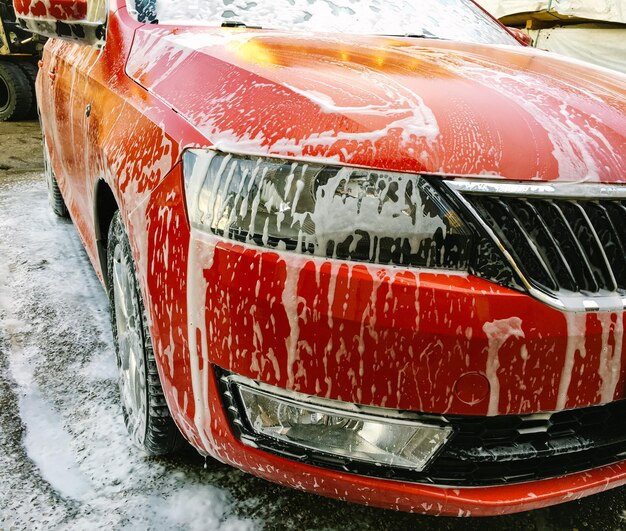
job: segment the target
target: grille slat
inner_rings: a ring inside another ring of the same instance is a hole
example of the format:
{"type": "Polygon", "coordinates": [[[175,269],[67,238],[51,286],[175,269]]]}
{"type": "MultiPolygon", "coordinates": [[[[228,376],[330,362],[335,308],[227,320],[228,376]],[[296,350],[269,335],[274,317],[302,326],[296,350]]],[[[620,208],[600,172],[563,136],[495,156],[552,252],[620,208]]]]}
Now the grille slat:
{"type": "Polygon", "coordinates": [[[513,207],[519,220],[523,221],[526,232],[528,233],[541,249],[544,256],[544,261],[552,271],[553,277],[560,287],[573,291],[578,291],[579,287],[572,271],[558,243],[555,239],[542,216],[532,203],[531,201],[523,200],[518,200],[513,202],[513,207]]]}
{"type": "Polygon", "coordinates": [[[581,247],[591,265],[596,281],[601,288],[611,291],[615,291],[617,287],[614,276],[610,269],[607,259],[592,223],[580,203],[572,201],[562,201],[560,206],[566,215],[567,220],[578,239],[581,243],[581,247]]]}
{"type": "Polygon", "coordinates": [[[550,201],[538,201],[537,205],[540,211],[545,210],[543,216],[551,225],[553,234],[559,243],[563,252],[575,275],[579,288],[588,292],[597,292],[599,287],[595,280],[592,268],[586,256],[568,222],[562,210],[554,203],[550,201]]]}
{"type": "Polygon", "coordinates": [[[617,236],[621,243],[623,248],[626,249],[626,206],[616,201],[614,202],[607,202],[602,204],[608,213],[611,220],[616,231],[617,236]]]}
{"type": "Polygon", "coordinates": [[[484,222],[489,226],[527,279],[534,287],[553,296],[581,294],[587,297],[612,295],[619,290],[626,293],[626,204],[615,199],[584,198],[580,199],[552,197],[533,195],[525,197],[517,195],[475,193],[467,192],[464,196],[484,222]]]}
{"type": "Polygon", "coordinates": [[[537,247],[514,214],[507,202],[498,198],[476,196],[471,198],[473,205],[484,219],[488,222],[499,238],[509,243],[507,249],[523,267],[527,272],[543,289],[552,290],[558,290],[558,285],[551,272],[538,251],[537,247]]]}
{"type": "Polygon", "coordinates": [[[543,272],[545,276],[545,285],[549,287],[556,288],[558,285],[552,269],[548,264],[546,260],[547,257],[541,251],[542,248],[538,241],[529,234],[529,229],[531,225],[524,226],[515,212],[515,200],[506,202],[500,200],[498,202],[501,208],[505,210],[512,219],[520,235],[524,240],[528,249],[533,253],[535,258],[543,272]]]}
{"type": "MultiPolygon", "coordinates": [[[[626,250],[624,242],[620,236],[618,228],[611,217],[607,208],[599,203],[589,202],[584,207],[594,227],[616,281],[618,287],[622,289],[626,289],[626,250]]],[[[623,225],[626,220],[626,215],[624,214],[620,224],[623,225]]]]}

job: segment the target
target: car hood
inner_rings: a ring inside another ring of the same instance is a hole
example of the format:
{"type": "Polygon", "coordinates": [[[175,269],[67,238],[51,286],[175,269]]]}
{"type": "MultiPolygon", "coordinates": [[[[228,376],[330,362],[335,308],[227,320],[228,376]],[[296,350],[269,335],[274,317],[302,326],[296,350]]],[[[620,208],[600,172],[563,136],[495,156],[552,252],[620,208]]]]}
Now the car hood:
{"type": "Polygon", "coordinates": [[[138,30],[127,64],[127,74],[189,121],[218,149],[243,153],[326,160],[346,164],[394,170],[527,180],[618,182],[626,180],[626,77],[521,46],[491,46],[432,40],[385,37],[292,34],[273,31],[145,26],[138,30]]]}

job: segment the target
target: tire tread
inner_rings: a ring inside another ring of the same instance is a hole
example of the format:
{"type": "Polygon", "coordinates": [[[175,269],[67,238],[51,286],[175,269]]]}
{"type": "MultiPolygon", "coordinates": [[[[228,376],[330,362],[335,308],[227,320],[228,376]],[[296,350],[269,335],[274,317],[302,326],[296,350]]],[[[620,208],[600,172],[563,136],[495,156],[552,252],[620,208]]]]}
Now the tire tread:
{"type": "Polygon", "coordinates": [[[2,78],[9,88],[9,104],[4,110],[0,110],[0,121],[16,121],[28,118],[33,104],[33,89],[29,78],[18,64],[3,59],[0,63],[0,78],[2,78]]]}
{"type": "Polygon", "coordinates": [[[36,64],[28,61],[21,61],[18,65],[26,75],[30,82],[32,98],[30,109],[25,116],[30,119],[34,119],[38,117],[38,109],[36,93],[35,87],[36,83],[36,79],[38,74],[39,68],[36,64]]]}

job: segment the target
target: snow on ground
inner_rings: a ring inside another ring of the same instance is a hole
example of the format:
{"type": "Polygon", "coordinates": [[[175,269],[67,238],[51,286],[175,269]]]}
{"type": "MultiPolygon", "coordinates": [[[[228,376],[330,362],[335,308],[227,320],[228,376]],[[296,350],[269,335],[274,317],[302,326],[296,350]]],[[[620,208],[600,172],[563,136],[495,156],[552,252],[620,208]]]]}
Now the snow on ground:
{"type": "MultiPolygon", "coordinates": [[[[0,183],[0,222],[2,229],[0,244],[0,336],[8,375],[12,380],[20,417],[24,428],[23,448],[41,484],[35,490],[50,490],[59,503],[51,503],[46,523],[76,529],[95,527],[171,528],[243,530],[258,527],[254,520],[232,514],[232,497],[227,489],[216,487],[203,480],[204,469],[198,462],[191,477],[156,460],[146,458],[128,442],[116,395],[116,373],[108,317],[108,303],[71,224],[55,219],[47,211],[44,183],[39,180],[12,186],[8,195],[5,183],[0,183]],[[132,525],[127,519],[132,514],[132,525]]],[[[13,496],[6,496],[0,487],[0,528],[20,528],[35,517],[32,506],[13,496]]],[[[0,486],[7,485],[3,474],[0,486]]]]}

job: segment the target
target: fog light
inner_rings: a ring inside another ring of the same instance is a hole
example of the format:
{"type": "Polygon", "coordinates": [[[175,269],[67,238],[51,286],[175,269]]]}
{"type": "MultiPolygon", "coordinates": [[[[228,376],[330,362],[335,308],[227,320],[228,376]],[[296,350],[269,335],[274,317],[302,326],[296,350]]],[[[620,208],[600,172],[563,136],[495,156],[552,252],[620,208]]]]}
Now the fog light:
{"type": "Polygon", "coordinates": [[[399,467],[419,471],[423,470],[430,460],[445,443],[452,432],[450,427],[425,424],[420,422],[368,414],[374,409],[369,407],[367,414],[356,413],[305,402],[273,394],[261,389],[238,384],[239,393],[250,425],[255,433],[314,451],[381,466],[399,467]]]}

